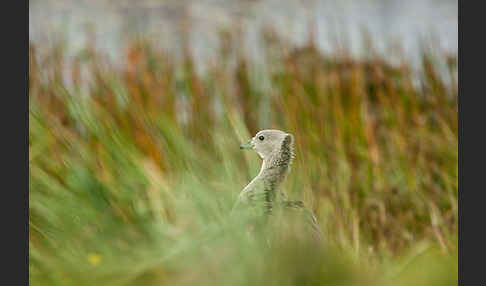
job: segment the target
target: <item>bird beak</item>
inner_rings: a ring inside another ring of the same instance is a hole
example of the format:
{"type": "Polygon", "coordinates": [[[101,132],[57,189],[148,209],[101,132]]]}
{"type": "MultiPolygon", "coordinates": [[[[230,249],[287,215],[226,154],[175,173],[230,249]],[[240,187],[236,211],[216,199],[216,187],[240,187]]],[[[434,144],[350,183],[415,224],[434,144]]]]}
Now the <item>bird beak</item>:
{"type": "Polygon", "coordinates": [[[254,145],[253,147],[252,139],[249,139],[245,144],[241,144],[240,147],[240,149],[253,149],[254,145]]]}

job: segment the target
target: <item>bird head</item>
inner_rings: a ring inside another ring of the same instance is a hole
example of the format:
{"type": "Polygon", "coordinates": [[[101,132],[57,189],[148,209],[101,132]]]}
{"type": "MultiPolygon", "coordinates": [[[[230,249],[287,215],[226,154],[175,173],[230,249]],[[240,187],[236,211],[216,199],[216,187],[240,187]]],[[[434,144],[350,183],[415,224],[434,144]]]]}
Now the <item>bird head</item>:
{"type": "Polygon", "coordinates": [[[293,137],[291,134],[278,130],[270,130],[262,130],[257,133],[254,137],[249,139],[245,144],[240,145],[240,149],[251,149],[255,150],[262,159],[268,158],[270,155],[276,151],[281,151],[287,149],[291,152],[292,148],[293,141],[293,137]]]}

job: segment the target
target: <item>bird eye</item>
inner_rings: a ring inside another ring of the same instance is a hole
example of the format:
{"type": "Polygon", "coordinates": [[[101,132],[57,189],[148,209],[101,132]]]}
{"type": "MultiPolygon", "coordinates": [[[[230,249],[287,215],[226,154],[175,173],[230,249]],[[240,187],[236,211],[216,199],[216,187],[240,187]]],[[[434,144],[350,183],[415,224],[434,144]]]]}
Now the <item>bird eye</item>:
{"type": "Polygon", "coordinates": [[[265,140],[264,139],[264,136],[260,136],[257,138],[261,141],[265,140]]]}

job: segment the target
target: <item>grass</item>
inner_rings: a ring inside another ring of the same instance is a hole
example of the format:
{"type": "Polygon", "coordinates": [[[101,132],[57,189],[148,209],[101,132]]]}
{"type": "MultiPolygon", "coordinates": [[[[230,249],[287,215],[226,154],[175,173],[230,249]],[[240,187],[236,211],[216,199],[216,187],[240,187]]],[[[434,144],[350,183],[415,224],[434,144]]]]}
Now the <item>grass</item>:
{"type": "Polygon", "coordinates": [[[29,156],[30,176],[29,199],[29,264],[31,285],[457,285],[458,169],[458,148],[456,58],[424,53],[419,79],[405,60],[395,67],[372,53],[364,59],[356,59],[343,52],[328,54],[319,53],[311,42],[301,48],[290,46],[274,35],[266,38],[267,63],[252,63],[230,43],[231,34],[222,34],[221,59],[201,73],[196,72],[194,60],[188,55],[179,60],[145,40],[132,40],[122,60],[128,64],[119,68],[89,45],[68,63],[62,41],[47,48],[30,44],[29,98],[29,156]],[[229,213],[238,193],[258,171],[260,162],[256,154],[239,150],[238,146],[263,128],[281,129],[294,134],[296,158],[283,188],[290,198],[303,200],[314,210],[324,236],[324,245],[318,249],[298,231],[299,221],[279,227],[257,228],[252,236],[247,235],[244,217],[230,217],[229,213]],[[448,81],[438,72],[436,58],[448,62],[448,81]]]}

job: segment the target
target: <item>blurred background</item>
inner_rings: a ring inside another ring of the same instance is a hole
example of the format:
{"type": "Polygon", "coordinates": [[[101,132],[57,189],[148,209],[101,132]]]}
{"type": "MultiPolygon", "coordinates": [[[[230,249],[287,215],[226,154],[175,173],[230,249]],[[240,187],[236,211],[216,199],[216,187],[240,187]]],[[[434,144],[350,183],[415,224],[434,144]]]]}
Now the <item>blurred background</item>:
{"type": "Polygon", "coordinates": [[[167,0],[111,1],[29,0],[29,265],[31,285],[412,285],[457,285],[458,170],[457,81],[457,0],[282,1],[263,0],[233,1],[177,1],[167,0]],[[294,135],[296,159],[282,189],[292,199],[301,200],[316,213],[323,236],[323,246],[317,249],[299,229],[300,220],[275,228],[276,240],[269,245],[265,234],[256,231],[254,236],[247,236],[245,219],[228,216],[239,192],[258,173],[261,162],[255,153],[239,151],[239,146],[260,129],[281,129],[294,135]]]}

